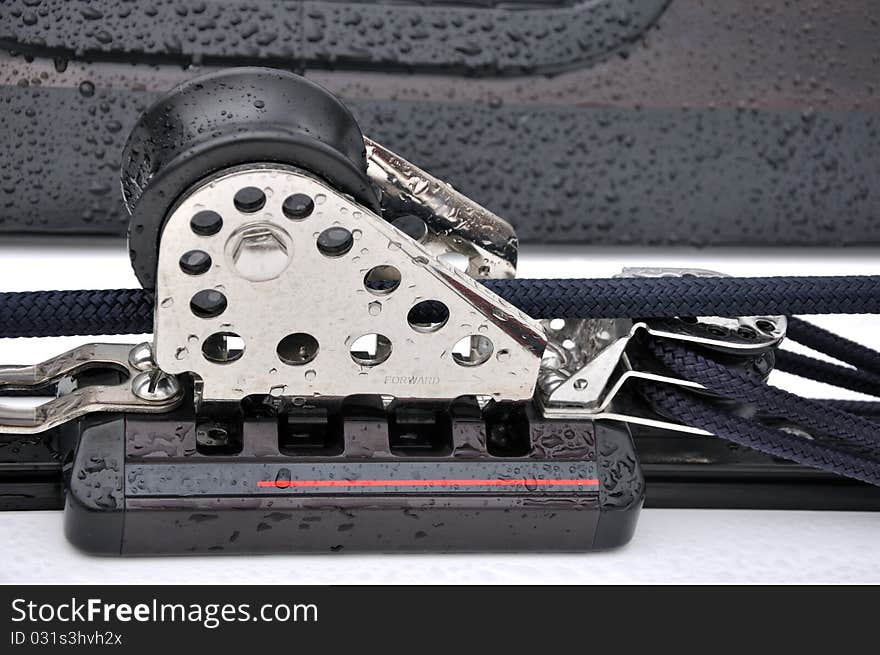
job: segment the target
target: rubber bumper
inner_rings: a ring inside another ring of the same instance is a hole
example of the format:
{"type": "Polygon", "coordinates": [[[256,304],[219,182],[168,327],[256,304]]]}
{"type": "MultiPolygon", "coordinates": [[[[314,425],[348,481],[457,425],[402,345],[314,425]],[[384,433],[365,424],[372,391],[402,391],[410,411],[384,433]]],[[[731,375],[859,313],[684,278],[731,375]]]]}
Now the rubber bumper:
{"type": "Polygon", "coordinates": [[[152,105],[136,122],[123,152],[121,177],[124,202],[131,213],[129,247],[134,271],[145,289],[153,288],[161,229],[168,212],[186,189],[213,173],[237,165],[260,162],[282,163],[297,166],[316,174],[368,207],[378,210],[378,199],[366,175],[366,157],[363,136],[354,118],[342,102],[320,86],[294,73],[273,69],[251,67],[221,70],[182,83],[152,105]]]}

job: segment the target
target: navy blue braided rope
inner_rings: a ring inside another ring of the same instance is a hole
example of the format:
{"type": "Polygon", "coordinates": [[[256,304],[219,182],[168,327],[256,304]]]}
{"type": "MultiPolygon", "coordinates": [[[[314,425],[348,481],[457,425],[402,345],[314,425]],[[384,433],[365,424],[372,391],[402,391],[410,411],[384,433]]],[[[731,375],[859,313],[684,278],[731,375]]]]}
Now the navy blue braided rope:
{"type": "Polygon", "coordinates": [[[846,412],[872,418],[872,420],[880,420],[880,402],[874,401],[854,400],[824,399],[819,402],[846,412]]]}
{"type": "Polygon", "coordinates": [[[804,398],[757,380],[677,344],[659,339],[650,339],[649,344],[653,354],[669,369],[682,378],[697,382],[718,395],[747,403],[772,416],[786,418],[806,429],[837,438],[843,446],[880,453],[880,425],[862,416],[845,412],[829,404],[804,398]]]}
{"type": "Polygon", "coordinates": [[[880,396],[880,376],[862,370],[849,368],[783,349],[776,352],[776,369],[802,377],[865,394],[875,396],[880,396]]]}
{"type": "Polygon", "coordinates": [[[152,295],[140,289],[120,290],[66,291],[50,291],[7,293],[0,293],[0,337],[31,337],[124,334],[140,334],[152,331],[153,312],[152,295]]]}
{"type": "Polygon", "coordinates": [[[788,323],[787,338],[814,350],[830,356],[838,360],[880,376],[880,353],[863,345],[840,336],[797,317],[790,317],[788,323]]]}
{"type": "MultiPolygon", "coordinates": [[[[745,316],[789,314],[880,314],[880,276],[838,277],[730,278],[654,278],[491,280],[484,282],[485,286],[534,318],[628,318],[682,316],[745,316]]],[[[32,337],[147,333],[152,331],[152,293],[144,290],[121,290],[0,293],[0,337],[32,337]]]]}
{"type": "Polygon", "coordinates": [[[652,278],[491,280],[485,282],[487,287],[531,316],[537,318],[633,318],[687,316],[746,316],[790,314],[872,314],[880,312],[880,276],[830,276],[825,277],[713,278],[690,277],[672,278],[652,278]]]}
{"type": "Polygon", "coordinates": [[[684,424],[702,429],[712,434],[756,450],[810,467],[830,472],[880,486],[880,461],[873,455],[855,453],[832,443],[811,441],[765,425],[755,420],[741,417],[694,396],[668,386],[643,384],[641,392],[653,406],[684,424]]]}

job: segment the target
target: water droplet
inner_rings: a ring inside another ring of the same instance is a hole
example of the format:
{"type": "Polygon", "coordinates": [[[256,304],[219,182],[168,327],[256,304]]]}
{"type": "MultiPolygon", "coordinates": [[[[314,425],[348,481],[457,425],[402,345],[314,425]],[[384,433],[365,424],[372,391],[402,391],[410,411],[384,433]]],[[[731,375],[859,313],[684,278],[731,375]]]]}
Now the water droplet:
{"type": "Polygon", "coordinates": [[[288,487],[291,480],[291,473],[289,469],[281,468],[275,478],[275,482],[276,486],[281,487],[288,487]]]}

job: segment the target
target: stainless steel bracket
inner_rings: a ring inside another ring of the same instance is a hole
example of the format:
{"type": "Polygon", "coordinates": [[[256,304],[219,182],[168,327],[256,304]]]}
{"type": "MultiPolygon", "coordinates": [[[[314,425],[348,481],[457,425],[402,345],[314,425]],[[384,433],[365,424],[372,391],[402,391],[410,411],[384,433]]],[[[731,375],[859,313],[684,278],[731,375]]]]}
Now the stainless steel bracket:
{"type": "MultiPolygon", "coordinates": [[[[200,401],[236,401],[253,394],[301,398],[320,396],[340,397],[365,393],[407,398],[452,398],[464,395],[484,395],[504,401],[532,398],[546,340],[541,324],[486,289],[471,276],[438,259],[430,248],[313,176],[291,168],[266,163],[222,172],[194,188],[171,210],[160,237],[154,341],[157,362],[162,370],[173,374],[193,373],[199,380],[200,401]],[[243,190],[260,201],[246,207],[237,195],[243,190]],[[205,212],[217,222],[205,228],[205,212]]],[[[461,215],[461,223],[476,231],[486,226],[461,215]]]]}
{"type": "Polygon", "coordinates": [[[0,398],[6,393],[15,392],[17,404],[0,404],[0,434],[37,434],[91,413],[108,411],[149,413],[169,411],[179,404],[184,394],[177,379],[162,372],[153,363],[148,345],[134,346],[127,344],[87,344],[36,365],[20,366],[0,365],[0,398]],[[120,383],[85,385],[77,381],[77,374],[102,369],[120,373],[120,383]],[[46,398],[47,389],[53,387],[56,395],[35,406],[22,406],[22,396],[31,395],[35,398],[46,398]]]}
{"type": "MultiPolygon", "coordinates": [[[[591,418],[595,420],[616,420],[694,434],[707,434],[702,430],[648,416],[641,416],[628,411],[620,411],[619,397],[626,384],[634,379],[703,390],[701,385],[675,377],[634,368],[626,352],[633,338],[640,330],[659,338],[708,346],[743,355],[757,353],[779,345],[785,335],[787,325],[785,316],[731,317],[684,317],[635,321],[628,319],[578,320],[574,321],[558,319],[543,321],[548,337],[548,347],[542,362],[536,398],[546,418],[591,418]]],[[[683,275],[718,276],[718,273],[695,269],[652,269],[626,269],[624,276],[679,276],[683,275]]]]}
{"type": "Polygon", "coordinates": [[[385,202],[393,206],[395,210],[411,212],[423,220],[427,227],[427,232],[421,240],[421,245],[435,257],[454,252],[467,258],[466,273],[475,279],[513,278],[516,274],[518,243],[514,229],[509,223],[454,189],[450,184],[438,179],[381,145],[364,137],[368,163],[367,174],[383,193],[385,202]]]}

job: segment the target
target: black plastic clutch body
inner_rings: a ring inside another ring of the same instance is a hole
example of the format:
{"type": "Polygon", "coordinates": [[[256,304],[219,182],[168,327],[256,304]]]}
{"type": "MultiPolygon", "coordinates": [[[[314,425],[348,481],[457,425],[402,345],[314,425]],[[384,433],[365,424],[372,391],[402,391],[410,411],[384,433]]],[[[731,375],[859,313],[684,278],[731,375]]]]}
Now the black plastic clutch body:
{"type": "Polygon", "coordinates": [[[644,483],[628,429],[623,425],[543,420],[523,405],[497,424],[468,405],[429,414],[432,420],[384,413],[377,404],[349,408],[324,420],[247,418],[239,425],[238,448],[207,446],[201,441],[202,423],[185,413],[164,418],[125,416],[89,419],[85,422],[70,472],[65,514],[67,537],[81,549],[98,554],[325,551],[578,551],[614,548],[630,541],[644,497],[644,483]],[[501,452],[490,446],[498,429],[505,433],[501,452]]]}

